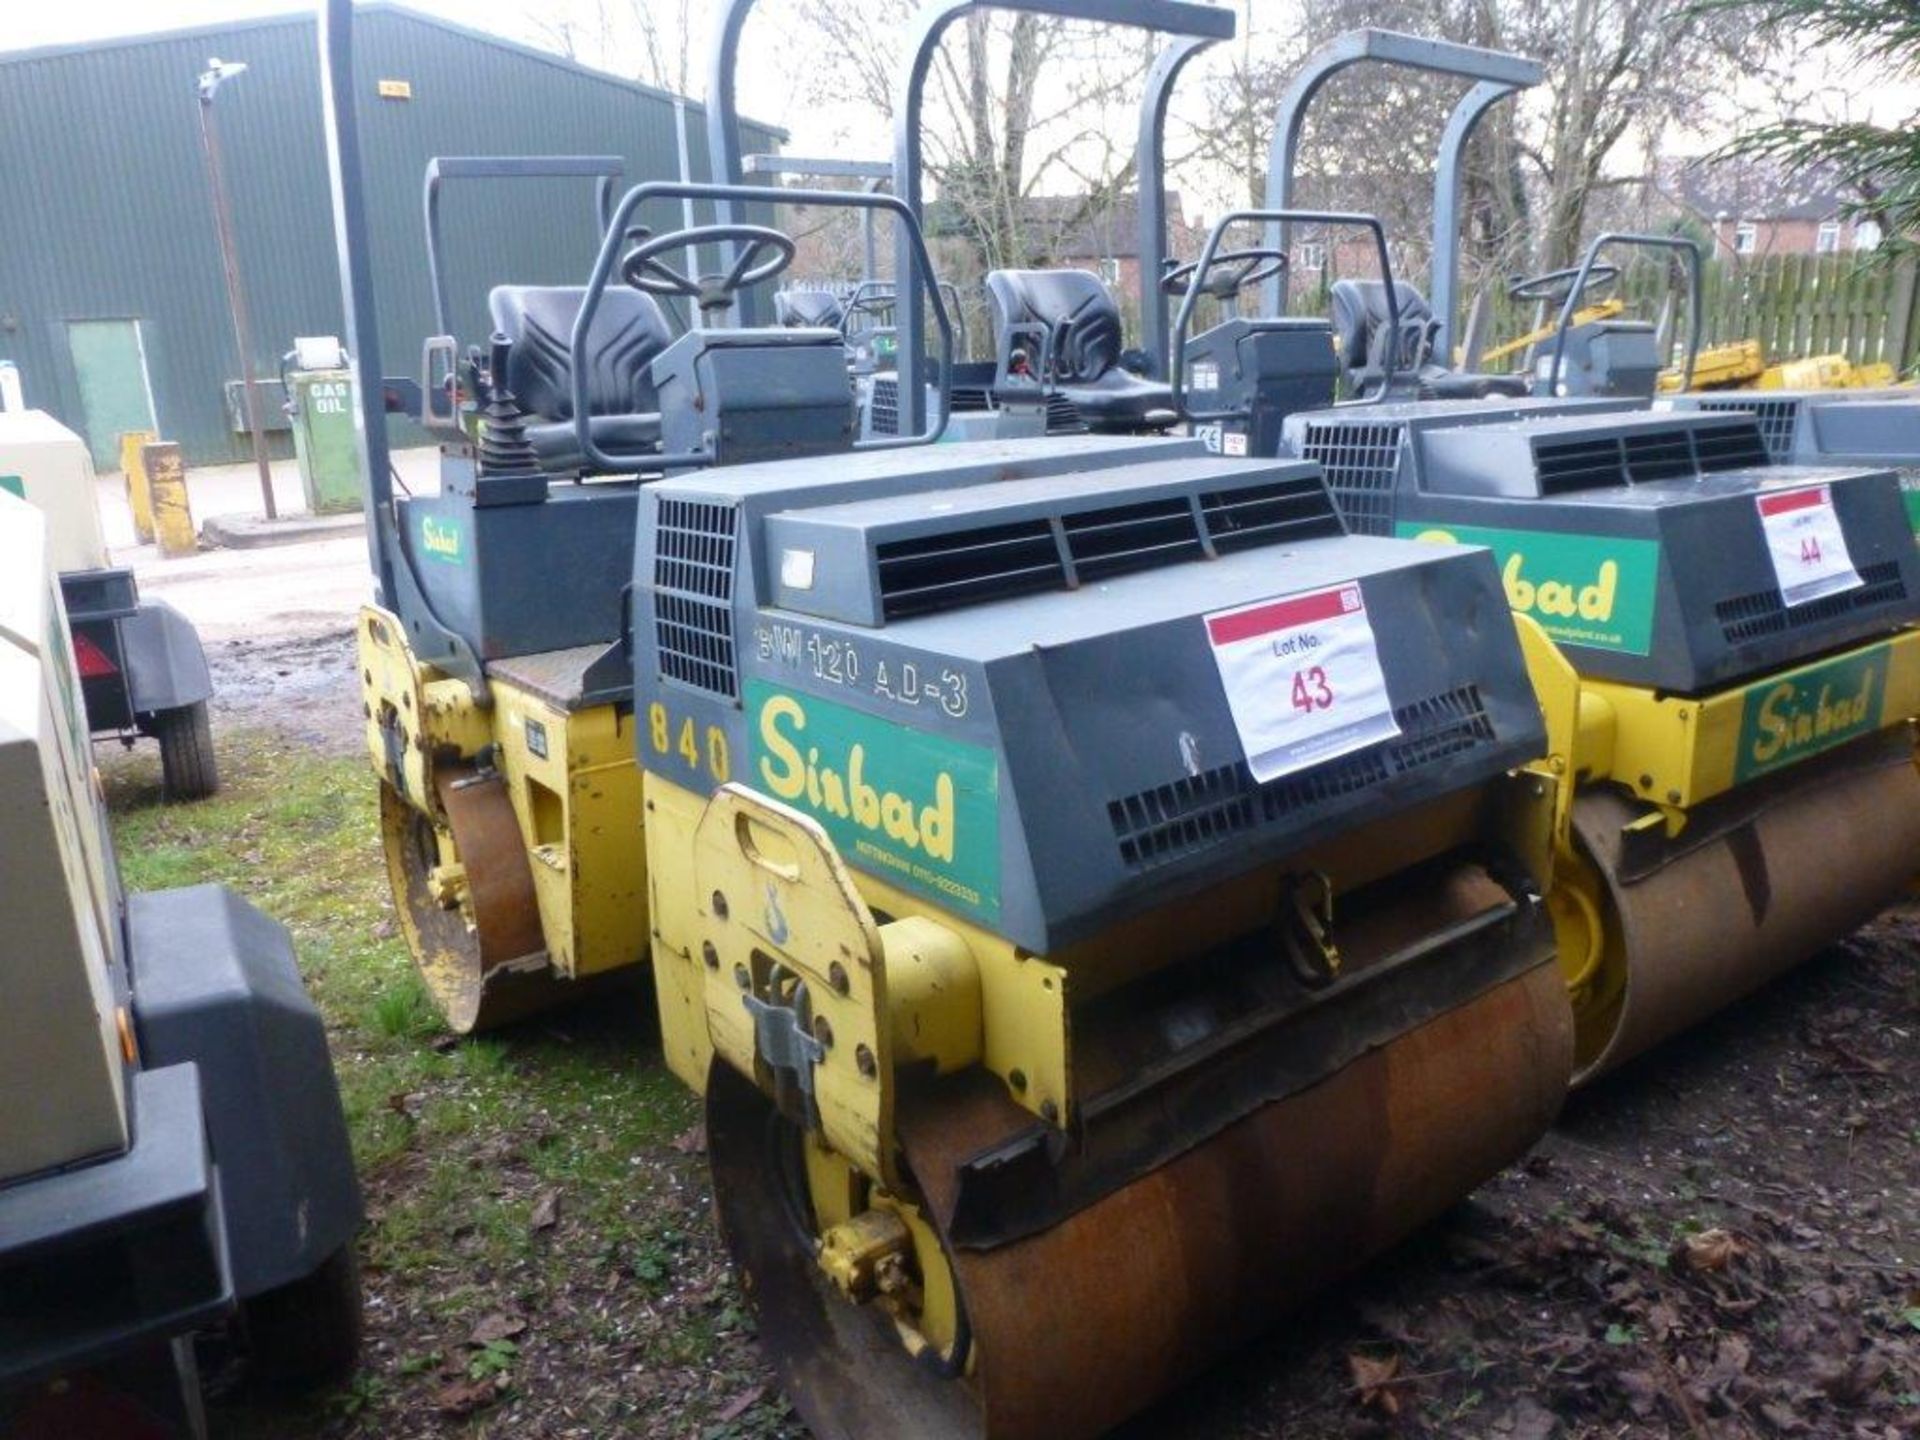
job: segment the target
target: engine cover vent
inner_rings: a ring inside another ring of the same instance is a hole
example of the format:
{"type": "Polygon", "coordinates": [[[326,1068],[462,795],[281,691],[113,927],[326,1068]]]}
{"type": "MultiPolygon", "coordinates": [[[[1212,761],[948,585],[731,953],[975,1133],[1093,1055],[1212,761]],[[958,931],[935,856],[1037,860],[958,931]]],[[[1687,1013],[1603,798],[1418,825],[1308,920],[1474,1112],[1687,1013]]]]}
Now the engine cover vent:
{"type": "Polygon", "coordinates": [[[1394,515],[1393,495],[1406,426],[1400,421],[1339,420],[1309,421],[1301,457],[1318,462],[1325,472],[1327,486],[1350,530],[1359,534],[1392,535],[1394,515]]]}
{"type": "Polygon", "coordinates": [[[1786,607],[1777,589],[1753,592],[1718,602],[1714,612],[1729,645],[1836,621],[1851,613],[1904,599],[1908,594],[1897,563],[1883,562],[1860,567],[1861,586],[1794,607],[1786,607]]]}
{"type": "Polygon", "coordinates": [[[732,505],[664,498],[659,503],[653,582],[655,594],[655,642],[661,673],[671,679],[732,700],[738,694],[732,601],[736,514],[732,505]]]}
{"type": "Polygon", "coordinates": [[[959,527],[909,539],[882,540],[875,546],[882,617],[889,621],[1047,589],[1077,586],[1144,569],[1201,560],[1212,554],[1341,534],[1341,521],[1320,481],[1311,475],[1298,473],[1193,497],[1190,493],[1165,493],[1119,505],[1092,503],[1101,497],[1089,494],[1058,506],[1054,514],[1011,522],[959,527]]]}
{"type": "Polygon", "coordinates": [[[1394,710],[1402,733],[1393,740],[1259,787],[1242,761],[1109,802],[1109,817],[1123,863],[1133,870],[1147,870],[1213,845],[1240,831],[1333,804],[1347,796],[1494,741],[1494,729],[1476,688],[1468,685],[1394,710]]]}
{"type": "Polygon", "coordinates": [[[1797,442],[1801,405],[1799,399],[1690,398],[1691,409],[1708,413],[1749,412],[1755,417],[1755,426],[1763,443],[1766,459],[1776,464],[1791,463],[1797,442]]]}

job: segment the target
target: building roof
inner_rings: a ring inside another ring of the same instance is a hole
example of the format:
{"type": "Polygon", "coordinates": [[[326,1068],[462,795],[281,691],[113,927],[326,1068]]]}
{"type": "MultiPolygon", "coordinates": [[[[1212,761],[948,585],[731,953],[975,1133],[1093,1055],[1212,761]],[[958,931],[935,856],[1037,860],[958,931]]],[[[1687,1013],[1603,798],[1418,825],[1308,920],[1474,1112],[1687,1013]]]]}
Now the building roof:
{"type": "Polygon", "coordinates": [[[1669,181],[1670,190],[1683,205],[1710,220],[1722,215],[1737,219],[1760,220],[1825,220],[1835,217],[1851,201],[1857,199],[1828,166],[1794,171],[1765,160],[1701,158],[1678,163],[1669,181]]]}
{"type": "MultiPolygon", "coordinates": [[[[1136,258],[1139,251],[1139,198],[1137,192],[1126,192],[1096,206],[1088,196],[1033,196],[1024,201],[1025,219],[1034,234],[1034,243],[1049,254],[1064,258],[1136,258]]],[[[1175,223],[1183,220],[1184,210],[1179,192],[1168,191],[1165,210],[1175,223]]]]}
{"type": "MultiPolygon", "coordinates": [[[[0,49],[0,67],[45,59],[106,52],[200,37],[219,38],[238,31],[273,26],[314,26],[317,17],[310,5],[302,4],[297,8],[270,10],[254,17],[13,50],[0,49]]],[[[585,64],[547,50],[453,21],[393,0],[355,0],[357,14],[389,12],[571,73],[647,96],[674,101],[684,98],[664,89],[585,64]]],[[[743,116],[742,123],[773,132],[783,143],[791,137],[784,128],[743,116]]],[[[692,102],[695,109],[704,109],[699,101],[692,102]]]]}
{"type": "MultiPolygon", "coordinates": [[[[1050,261],[1137,258],[1139,251],[1139,200],[1137,192],[1125,192],[1100,203],[1088,195],[1047,195],[1023,197],[1020,204],[1024,238],[1034,260],[1050,261]]],[[[927,231],[933,235],[954,233],[959,223],[956,203],[940,198],[928,205],[927,231]]],[[[1165,203],[1171,226],[1185,225],[1185,212],[1179,191],[1169,191],[1165,203]]]]}

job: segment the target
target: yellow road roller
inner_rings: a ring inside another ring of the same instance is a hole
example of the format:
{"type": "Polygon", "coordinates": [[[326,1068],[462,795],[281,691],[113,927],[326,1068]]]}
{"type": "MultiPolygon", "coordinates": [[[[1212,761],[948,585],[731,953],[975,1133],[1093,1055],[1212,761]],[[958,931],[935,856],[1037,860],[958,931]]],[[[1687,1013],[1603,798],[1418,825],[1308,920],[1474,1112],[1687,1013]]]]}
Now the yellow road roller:
{"type": "MultiPolygon", "coordinates": [[[[1548,730],[1547,770],[1567,783],[1557,791],[1551,907],[1578,1025],[1578,1080],[1591,1079],[1711,1013],[1857,927],[1903,891],[1920,853],[1920,789],[1912,730],[1920,699],[1920,567],[1897,475],[1881,465],[1775,465],[1759,417],[1749,411],[1651,410],[1630,399],[1606,399],[1498,398],[1469,383],[1455,393],[1440,377],[1396,375],[1395,346],[1369,344],[1385,373],[1369,392],[1382,398],[1339,405],[1325,320],[1233,317],[1188,342],[1194,295],[1221,266],[1222,235],[1235,223],[1317,223],[1371,230],[1382,275],[1391,276],[1383,229],[1372,216],[1269,210],[1224,216],[1180,278],[1189,288],[1174,339],[1175,400],[1217,447],[1315,460],[1353,533],[1486,546],[1516,613],[1548,730]]],[[[1561,339],[1605,244],[1690,249],[1670,237],[1605,236],[1561,287],[1561,339]]],[[[1387,282],[1340,282],[1390,317],[1380,334],[1395,334],[1398,288],[1387,282]]],[[[1342,358],[1352,391],[1363,381],[1351,346],[1342,358]]]]}
{"type": "Polygon", "coordinates": [[[1547,748],[1512,617],[1487,552],[1347,536],[1314,464],[1210,457],[1194,441],[1083,438],[999,442],[711,470],[646,486],[635,558],[633,646],[655,984],[667,1063],[704,1098],[717,1210],[783,1386],[817,1436],[1069,1438],[1107,1430],[1328,1281],[1406,1234],[1528,1148],[1555,1116],[1573,1064],[1573,1032],[1543,892],[1558,779],[1525,767],[1547,748]]]}
{"type": "MultiPolygon", "coordinates": [[[[761,225],[706,226],[690,239],[629,229],[671,200],[728,198],[727,189],[689,184],[640,186],[612,205],[617,156],[437,156],[426,168],[427,251],[441,330],[452,329],[439,197],[450,183],[593,180],[599,193],[595,230],[610,237],[591,285],[495,285],[489,293],[490,344],[461,352],[450,332],[427,340],[422,378],[360,384],[375,602],[361,610],[356,629],[367,751],[379,781],[382,843],[402,929],[438,1010],[456,1033],[486,1029],[580,996],[586,984],[631,978],[647,957],[649,931],[626,605],[641,481],[680,469],[855,450],[854,402],[837,331],[725,331],[721,318],[739,292],[775,279],[794,258],[793,240],[761,225]],[[442,434],[438,492],[395,494],[384,425],[393,407],[442,434]],[[713,273],[674,268],[703,245],[739,247],[740,263],[713,273]],[[698,311],[699,323],[677,337],[665,306],[674,301],[698,311]]],[[[351,103],[350,5],[329,6],[323,56],[332,107],[328,132],[351,349],[366,375],[380,375],[366,258],[366,224],[351,103]]],[[[910,226],[921,274],[933,272],[912,213],[891,196],[793,191],[795,203],[892,212],[910,226]]],[[[940,432],[936,423],[887,445],[929,444],[940,432]]],[[[935,299],[947,362],[952,329],[935,299]]]]}
{"type": "Polygon", "coordinates": [[[1334,485],[1354,529],[1490,547],[1515,610],[1539,623],[1521,633],[1548,727],[1548,766],[1574,783],[1562,791],[1552,909],[1579,1027],[1579,1079],[1598,1075],[1737,998],[1855,928],[1902,892],[1920,854],[1920,778],[1915,769],[1913,722],[1920,706],[1920,568],[1896,475],[1885,469],[1773,466],[1753,414],[1625,411],[1538,401],[1500,408],[1424,402],[1297,414],[1285,423],[1299,454],[1346,457],[1334,485]],[[1362,426],[1373,449],[1352,448],[1362,426]]]}

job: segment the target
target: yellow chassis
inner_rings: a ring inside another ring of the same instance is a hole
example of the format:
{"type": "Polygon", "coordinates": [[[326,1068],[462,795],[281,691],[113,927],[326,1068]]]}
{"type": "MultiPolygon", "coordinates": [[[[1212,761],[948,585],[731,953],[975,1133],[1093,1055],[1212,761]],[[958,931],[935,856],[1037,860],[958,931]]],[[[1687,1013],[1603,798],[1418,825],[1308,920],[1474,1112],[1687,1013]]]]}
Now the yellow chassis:
{"type": "Polygon", "coordinates": [[[435,825],[448,905],[461,903],[460,857],[435,792],[435,767],[475,762],[488,747],[506,787],[526,849],[550,963],[559,975],[578,979],[637,964],[646,958],[648,935],[639,779],[630,721],[609,703],[566,710],[502,680],[491,681],[492,705],[482,707],[470,687],[414,657],[397,618],[374,606],[361,611],[357,630],[368,751],[375,773],[435,825]]]}

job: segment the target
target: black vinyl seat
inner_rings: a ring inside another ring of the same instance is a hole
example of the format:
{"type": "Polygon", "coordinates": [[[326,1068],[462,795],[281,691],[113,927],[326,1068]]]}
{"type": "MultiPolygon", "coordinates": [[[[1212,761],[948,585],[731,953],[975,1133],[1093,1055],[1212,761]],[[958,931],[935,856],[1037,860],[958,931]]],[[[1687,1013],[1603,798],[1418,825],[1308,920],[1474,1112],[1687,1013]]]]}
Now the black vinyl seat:
{"type": "Polygon", "coordinates": [[[845,318],[845,311],[840,297],[828,289],[796,288],[777,292],[773,298],[777,323],[784,328],[814,328],[841,329],[845,318]]]}
{"type": "Polygon", "coordinates": [[[1052,338],[1053,387],[1073,404],[1090,430],[1105,433],[1129,433],[1167,428],[1177,420],[1170,386],[1129,373],[1121,365],[1123,334],[1118,306],[1096,275],[1083,270],[995,270],[986,277],[997,339],[1004,356],[1012,327],[1042,325],[1052,338]]]}
{"type": "MultiPolygon", "coordinates": [[[[506,380],[522,409],[532,418],[525,431],[544,470],[571,475],[588,468],[578,445],[573,416],[571,334],[584,294],[584,287],[497,286],[489,294],[489,309],[494,328],[512,343],[506,380]]],[[[650,364],[673,339],[666,317],[653,297],[628,287],[606,289],[589,330],[590,369],[587,388],[591,435],[600,448],[627,453],[659,447],[661,427],[650,364]]]]}
{"type": "Polygon", "coordinates": [[[1331,287],[1332,326],[1354,393],[1365,396],[1374,393],[1385,380],[1389,354],[1393,357],[1396,383],[1410,386],[1422,399],[1457,400],[1527,397],[1531,385],[1526,375],[1498,375],[1457,371],[1433,360],[1429,352],[1437,323],[1426,297],[1412,285],[1395,281],[1400,343],[1393,348],[1388,333],[1392,324],[1384,281],[1342,279],[1331,287]]]}

